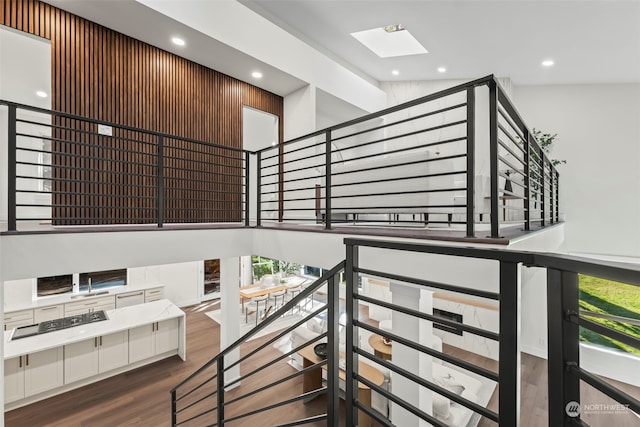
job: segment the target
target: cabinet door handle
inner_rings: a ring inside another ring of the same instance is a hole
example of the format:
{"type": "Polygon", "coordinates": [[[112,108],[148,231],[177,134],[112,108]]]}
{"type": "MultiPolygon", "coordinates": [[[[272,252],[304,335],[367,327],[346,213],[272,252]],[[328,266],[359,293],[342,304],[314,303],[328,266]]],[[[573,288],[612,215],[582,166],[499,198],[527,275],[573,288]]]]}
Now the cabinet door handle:
{"type": "Polygon", "coordinates": [[[101,335],[99,341],[100,339],[100,346],[102,346],[102,337],[101,335]]]}
{"type": "Polygon", "coordinates": [[[97,341],[97,337],[95,337],[94,340],[94,347],[97,347],[98,346],[97,341]]]}
{"type": "Polygon", "coordinates": [[[49,307],[45,307],[40,309],[41,311],[45,311],[49,310],[58,309],[58,306],[53,306],[49,307]]]}
{"type": "Polygon", "coordinates": [[[19,356],[19,368],[22,368],[22,356],[19,356]]]}
{"type": "Polygon", "coordinates": [[[142,295],[143,293],[142,291],[137,293],[128,295],[120,295],[116,296],[116,298],[120,299],[132,297],[142,295]]]}
{"type": "Polygon", "coordinates": [[[27,353],[26,358],[26,366],[29,366],[29,356],[27,353]]]}

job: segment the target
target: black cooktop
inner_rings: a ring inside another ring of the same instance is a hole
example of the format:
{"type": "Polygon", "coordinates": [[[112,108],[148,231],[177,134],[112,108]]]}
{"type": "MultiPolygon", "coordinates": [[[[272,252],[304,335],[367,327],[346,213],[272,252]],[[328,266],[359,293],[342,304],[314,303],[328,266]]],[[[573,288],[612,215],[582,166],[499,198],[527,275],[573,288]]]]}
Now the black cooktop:
{"type": "Polygon", "coordinates": [[[82,314],[63,318],[56,319],[22,327],[18,327],[13,334],[11,339],[17,339],[60,330],[68,328],[97,322],[107,320],[106,313],[102,310],[94,312],[82,314]]]}

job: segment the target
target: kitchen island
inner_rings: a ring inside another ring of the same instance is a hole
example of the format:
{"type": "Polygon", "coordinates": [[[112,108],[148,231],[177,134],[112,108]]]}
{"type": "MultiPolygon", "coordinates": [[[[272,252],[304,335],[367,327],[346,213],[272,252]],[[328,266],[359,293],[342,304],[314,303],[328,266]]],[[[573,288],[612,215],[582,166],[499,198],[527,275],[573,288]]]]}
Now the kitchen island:
{"type": "Polygon", "coordinates": [[[6,331],[4,337],[5,382],[5,410],[9,410],[68,391],[159,360],[178,355],[182,360],[186,360],[186,328],[184,312],[170,301],[165,299],[158,301],[106,311],[107,320],[64,329],[24,338],[11,340],[14,330],[6,331]]]}

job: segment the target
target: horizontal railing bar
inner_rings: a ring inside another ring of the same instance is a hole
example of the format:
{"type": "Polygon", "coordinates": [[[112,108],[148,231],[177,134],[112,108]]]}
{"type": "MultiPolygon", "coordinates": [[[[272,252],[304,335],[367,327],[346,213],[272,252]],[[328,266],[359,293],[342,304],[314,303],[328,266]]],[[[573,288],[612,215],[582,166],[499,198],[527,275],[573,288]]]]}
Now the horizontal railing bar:
{"type": "Polygon", "coordinates": [[[419,376],[403,368],[396,364],[391,363],[359,348],[353,350],[360,355],[387,368],[413,382],[453,401],[477,413],[494,421],[498,422],[498,414],[449,390],[419,376]]]}
{"type": "MultiPolygon", "coordinates": [[[[194,174],[212,176],[229,176],[234,178],[241,179],[244,177],[243,172],[246,170],[243,168],[238,168],[238,172],[233,172],[229,173],[220,171],[209,171],[196,169],[192,169],[169,166],[165,164],[163,168],[167,171],[179,171],[186,172],[190,174],[194,174]]],[[[181,179],[192,180],[188,176],[181,179]]],[[[180,177],[173,177],[176,178],[182,178],[180,177]]]]}
{"type": "Polygon", "coordinates": [[[122,130],[159,136],[169,139],[184,141],[199,144],[230,150],[231,151],[246,152],[246,150],[210,143],[189,138],[177,137],[174,135],[141,129],[131,127],[106,121],[89,118],[58,111],[43,109],[45,108],[36,107],[5,100],[0,100],[0,105],[14,106],[20,109],[48,114],[54,116],[75,120],[79,120],[86,123],[90,123],[102,125],[107,125],[122,130]]]}
{"type": "MultiPolygon", "coordinates": [[[[370,206],[372,207],[365,206],[343,207],[332,207],[332,210],[335,211],[342,210],[340,211],[363,210],[369,210],[392,209],[408,209],[406,208],[415,209],[442,208],[460,208],[464,205],[456,205],[452,204],[450,205],[423,205],[413,206],[409,205],[397,206],[370,206]]],[[[288,208],[287,211],[299,211],[314,210],[309,208],[288,208]]],[[[279,211],[278,209],[263,209],[262,212],[268,212],[279,211]]]]}
{"type": "MultiPolygon", "coordinates": [[[[298,148],[287,151],[283,151],[282,156],[283,156],[308,149],[326,145],[326,141],[324,140],[315,143],[311,145],[298,148]]],[[[262,160],[267,160],[272,158],[276,158],[280,157],[280,153],[275,155],[262,157],[262,160]]],[[[274,147],[269,147],[262,151],[266,151],[270,149],[276,149],[285,144],[281,144],[274,147]]],[[[289,142],[296,142],[296,140],[293,140],[289,142]]],[[[326,135],[321,135],[324,136],[326,135]]]]}
{"type": "MultiPolygon", "coordinates": [[[[267,183],[261,182],[260,188],[266,187],[270,185],[275,185],[281,183],[298,182],[296,181],[314,180],[326,177],[324,173],[319,175],[315,176],[308,176],[299,178],[285,179],[279,180],[281,179],[275,180],[277,181],[267,183]]],[[[261,192],[261,194],[266,194],[263,192],[261,192]]]]}
{"type": "MultiPolygon", "coordinates": [[[[214,396],[218,393],[217,389],[210,393],[209,393],[203,397],[191,403],[180,409],[175,411],[176,416],[177,415],[194,406],[204,401],[205,400],[210,398],[214,396]]],[[[179,402],[179,398],[174,401],[179,402]]],[[[215,409],[218,407],[214,408],[215,409]]]]}
{"type": "Polygon", "coordinates": [[[620,403],[628,406],[631,410],[640,415],[640,401],[623,391],[612,386],[605,381],[587,371],[574,363],[567,363],[567,368],[570,372],[596,389],[620,403]]]}
{"type": "MultiPolygon", "coordinates": [[[[386,109],[344,122],[340,124],[325,128],[303,136],[287,141],[283,142],[280,146],[288,145],[298,141],[321,135],[325,135],[327,131],[334,131],[339,129],[348,127],[396,112],[402,110],[465,91],[469,88],[484,85],[488,85],[490,81],[495,81],[493,74],[485,77],[478,79],[449,88],[406,102],[397,105],[386,109]]],[[[275,148],[273,147],[267,147],[258,151],[263,152],[275,148]]]]}
{"type": "MultiPolygon", "coordinates": [[[[165,176],[164,179],[166,181],[170,180],[171,181],[179,181],[198,182],[210,184],[219,184],[229,186],[244,187],[245,185],[244,180],[241,180],[241,177],[238,177],[238,180],[243,182],[238,183],[230,182],[224,182],[208,180],[202,180],[190,178],[175,177],[169,176],[165,176]]],[[[196,191],[189,188],[183,187],[172,187],[166,183],[164,188],[170,188],[183,190],[188,191],[196,191]]]]}
{"type": "MultiPolygon", "coordinates": [[[[169,155],[172,151],[183,152],[190,152],[196,154],[207,156],[212,156],[216,158],[220,158],[229,159],[230,163],[244,163],[245,161],[244,156],[227,156],[222,154],[216,153],[209,153],[204,151],[192,150],[184,148],[174,147],[164,145],[164,158],[172,160],[193,162],[200,163],[211,164],[205,160],[200,160],[181,157],[177,157],[169,155]]],[[[228,164],[221,163],[220,165],[224,166],[237,167],[242,167],[240,166],[235,166],[228,164]]]]}
{"type": "MultiPolygon", "coordinates": [[[[142,189],[155,189],[158,187],[154,185],[133,184],[125,183],[106,182],[102,181],[83,181],[83,185],[106,185],[111,186],[130,187],[134,187],[142,189]]],[[[77,180],[68,178],[42,177],[31,176],[21,175],[16,175],[16,179],[26,179],[39,180],[59,182],[70,182],[77,183],[77,180]]]]}
{"type": "MultiPolygon", "coordinates": [[[[165,201],[183,201],[192,202],[200,204],[228,204],[236,203],[243,204],[247,202],[244,199],[232,200],[223,200],[219,199],[211,200],[206,200],[194,198],[181,198],[165,197],[165,201]]],[[[217,193],[219,194],[240,196],[244,193],[232,192],[221,192],[223,191],[217,193]]]]}
{"type": "MultiPolygon", "coordinates": [[[[24,222],[31,221],[71,221],[86,222],[84,223],[62,224],[65,225],[72,225],[76,226],[85,225],[104,225],[103,221],[123,221],[112,225],[125,224],[129,225],[131,223],[125,222],[130,220],[130,218],[124,217],[110,217],[88,218],[65,217],[28,218],[24,218],[20,217],[17,219],[24,222]]],[[[135,218],[135,224],[147,224],[157,222],[156,216],[151,218],[135,218]],[[149,221],[144,223],[139,221],[149,221]]],[[[131,208],[132,211],[135,211],[135,208],[131,208]]]]}
{"type": "MultiPolygon", "coordinates": [[[[302,161],[308,160],[315,157],[325,156],[326,155],[323,151],[322,153],[319,153],[307,156],[308,157],[303,157],[289,160],[285,160],[270,164],[266,165],[264,164],[264,160],[263,158],[263,163],[261,169],[262,170],[269,168],[285,165],[297,162],[302,161]]],[[[320,164],[324,164],[324,161],[323,163],[320,164]]]]}
{"type": "Polygon", "coordinates": [[[383,179],[364,181],[358,181],[347,183],[336,184],[332,184],[332,188],[358,185],[375,183],[396,181],[427,178],[455,175],[466,173],[466,170],[456,170],[456,171],[437,173],[422,175],[408,176],[399,177],[395,178],[383,179]]]}
{"type": "Polygon", "coordinates": [[[333,151],[337,153],[347,151],[372,145],[404,138],[434,131],[444,129],[450,127],[458,126],[466,123],[466,120],[459,120],[461,121],[452,122],[428,128],[416,130],[414,131],[382,138],[364,143],[354,145],[333,151]]]}
{"type": "Polygon", "coordinates": [[[445,156],[440,158],[436,158],[406,162],[398,163],[387,165],[383,165],[375,167],[356,169],[351,170],[342,172],[333,173],[332,176],[336,176],[374,170],[376,171],[382,169],[419,164],[432,162],[459,158],[466,157],[466,154],[458,154],[460,155],[445,156]]]}
{"type": "MultiPolygon", "coordinates": [[[[110,136],[87,130],[78,128],[72,128],[64,126],[52,124],[44,124],[40,122],[36,122],[22,119],[15,120],[18,122],[46,127],[52,129],[58,130],[62,133],[78,133],[83,134],[91,138],[93,137],[98,138],[108,138],[121,141],[139,143],[147,145],[156,145],[155,141],[145,141],[128,137],[114,135],[110,136]]],[[[22,136],[39,139],[41,138],[47,139],[50,137],[46,135],[37,135],[22,133],[19,135],[22,136]]],[[[82,142],[67,140],[68,143],[77,144],[82,144],[82,142]]],[[[86,123],[80,123],[80,125],[84,125],[86,123]]]]}
{"type": "Polygon", "coordinates": [[[239,154],[235,155],[228,155],[219,153],[215,153],[183,147],[173,146],[169,144],[170,140],[165,137],[164,140],[165,144],[164,148],[167,153],[171,153],[172,151],[181,152],[187,152],[209,156],[213,156],[221,158],[225,158],[234,161],[239,161],[243,162],[244,158],[238,150],[232,147],[218,146],[206,146],[207,148],[217,150],[228,150],[239,154]]]}
{"type": "Polygon", "coordinates": [[[509,180],[511,183],[519,187],[523,188],[527,188],[527,186],[525,184],[513,179],[512,177],[508,176],[504,173],[503,172],[499,172],[498,174],[499,176],[509,180]]]}
{"type": "Polygon", "coordinates": [[[279,424],[272,427],[292,427],[300,425],[303,425],[311,423],[320,421],[328,419],[327,418],[327,414],[325,413],[326,414],[322,414],[306,418],[292,422],[291,422],[284,424],[279,424]]]}
{"type": "Polygon", "coordinates": [[[215,407],[207,410],[201,413],[191,417],[183,421],[179,422],[178,422],[174,425],[178,426],[189,422],[211,413],[217,410],[217,406],[215,407]]]}
{"type": "MultiPolygon", "coordinates": [[[[377,386],[366,378],[363,377],[354,373],[354,378],[371,389],[376,391],[383,396],[412,413],[416,416],[428,422],[433,426],[440,427],[448,427],[448,425],[430,415],[395,395],[377,386]]],[[[356,401],[355,403],[358,408],[361,409],[365,406],[360,404],[356,401]]]]}
{"type": "Polygon", "coordinates": [[[578,325],[605,336],[616,340],[640,350],[640,339],[634,337],[630,335],[613,329],[591,320],[582,317],[575,313],[568,314],[568,320],[578,325]]]}
{"type": "Polygon", "coordinates": [[[494,341],[499,341],[499,333],[494,332],[479,328],[459,322],[439,317],[439,316],[426,313],[372,298],[359,294],[354,296],[354,298],[363,301],[405,314],[425,320],[446,325],[451,327],[457,329],[490,339],[494,341]]]}
{"type": "MultiPolygon", "coordinates": [[[[286,192],[303,191],[313,190],[317,188],[324,189],[324,185],[321,185],[317,187],[313,186],[314,187],[304,187],[292,189],[287,189],[286,192]]],[[[278,194],[281,192],[278,190],[274,191],[262,191],[261,193],[262,195],[269,194],[278,194]]],[[[260,186],[263,187],[269,185],[273,185],[277,184],[277,182],[276,183],[268,184],[264,184],[260,186]]],[[[311,179],[309,178],[303,178],[306,179],[311,179]]]]}
{"type": "Polygon", "coordinates": [[[316,397],[327,393],[327,387],[323,387],[318,389],[307,392],[295,397],[281,401],[277,403],[265,406],[261,408],[246,412],[236,416],[229,418],[224,419],[223,421],[225,424],[253,415],[273,409],[293,403],[300,401],[305,401],[310,400],[316,397]]]}
{"type": "MultiPolygon", "coordinates": [[[[92,148],[98,150],[106,150],[118,152],[123,153],[131,153],[131,148],[122,148],[89,143],[84,141],[80,142],[69,140],[45,136],[39,136],[24,135],[22,136],[36,138],[40,140],[46,140],[57,143],[62,144],[76,145],[77,146],[90,149],[92,148]]],[[[136,151],[136,156],[150,156],[157,157],[157,152],[152,152],[150,153],[142,151],[136,151]]],[[[142,142],[141,143],[149,145],[154,145],[150,143],[142,142]]]]}
{"type": "Polygon", "coordinates": [[[386,128],[424,118],[449,111],[463,107],[468,104],[464,102],[458,104],[421,114],[404,119],[389,123],[353,133],[332,138],[333,142],[345,139],[386,128]]]}
{"type": "Polygon", "coordinates": [[[510,154],[520,163],[524,166],[525,162],[524,159],[516,154],[515,151],[508,146],[502,139],[498,138],[498,142],[500,146],[504,149],[510,154]]]}
{"type": "Polygon", "coordinates": [[[16,165],[37,166],[50,167],[54,170],[66,170],[74,172],[85,172],[91,174],[100,174],[119,175],[123,175],[135,177],[152,178],[156,178],[156,175],[135,173],[124,171],[120,171],[101,169],[94,169],[82,167],[61,165],[42,164],[38,163],[29,162],[15,161],[16,165]]]}
{"type": "Polygon", "coordinates": [[[322,369],[322,364],[314,364],[304,368],[299,371],[296,370],[293,374],[287,375],[286,377],[278,379],[278,380],[239,396],[225,402],[226,405],[230,405],[246,398],[252,396],[261,392],[267,390],[275,385],[281,384],[286,382],[290,380],[309,373],[313,371],[318,369],[322,369]]]}
{"type": "MultiPolygon", "coordinates": [[[[501,134],[507,137],[507,138],[512,144],[515,147],[520,151],[520,154],[512,153],[513,156],[519,158],[525,156],[526,152],[524,148],[520,142],[514,139],[510,132],[501,125],[503,124],[498,123],[498,128],[501,132],[501,134]]],[[[505,147],[510,146],[506,141],[502,141],[502,137],[498,136],[500,142],[501,140],[505,147]]],[[[511,147],[508,148],[511,149],[511,147]]]]}
{"type": "MultiPolygon", "coordinates": [[[[382,152],[378,152],[371,154],[358,157],[351,158],[343,160],[343,162],[354,162],[365,159],[386,156],[390,154],[395,154],[408,151],[413,151],[438,145],[442,145],[455,142],[466,140],[466,136],[463,137],[453,138],[445,140],[413,146],[387,151],[382,152]]],[[[331,163],[340,163],[340,161],[336,162],[335,161],[331,163]]]]}
{"type": "MultiPolygon", "coordinates": [[[[465,294],[487,299],[495,300],[499,300],[499,293],[484,291],[472,288],[452,285],[439,282],[405,276],[401,275],[362,268],[354,268],[354,271],[366,275],[389,279],[407,283],[410,283],[427,287],[444,290],[452,292],[465,294]]],[[[358,297],[362,297],[359,294],[358,297]]]]}
{"type": "Polygon", "coordinates": [[[599,318],[630,324],[636,326],[640,326],[640,320],[626,317],[619,316],[603,313],[592,312],[592,311],[580,309],[579,312],[580,316],[586,316],[599,318]]]}
{"type": "MultiPolygon", "coordinates": [[[[419,190],[415,190],[392,192],[379,193],[359,194],[352,194],[344,195],[332,196],[332,199],[339,199],[359,197],[387,196],[397,195],[412,194],[426,193],[449,192],[455,191],[466,190],[466,188],[451,188],[439,189],[419,190]]],[[[316,200],[316,197],[305,197],[307,198],[278,199],[283,202],[300,201],[316,200]]],[[[267,201],[261,201],[261,204],[269,203],[273,203],[273,201],[265,200],[267,201]]],[[[387,180],[383,180],[382,182],[390,181],[394,181],[396,179],[391,179],[387,180]]]]}
{"type": "MultiPolygon", "coordinates": [[[[315,164],[310,166],[288,170],[283,171],[282,174],[293,173],[293,172],[297,172],[305,170],[313,169],[324,166],[324,162],[319,164],[315,164]]],[[[260,175],[263,179],[264,178],[272,176],[277,176],[281,175],[280,171],[275,173],[265,174],[260,175]]]]}
{"type": "MultiPolygon", "coordinates": [[[[16,150],[29,152],[49,154],[52,156],[71,157],[75,159],[85,159],[91,161],[106,161],[110,163],[115,163],[140,166],[143,167],[155,167],[158,165],[155,161],[152,163],[145,163],[123,160],[112,158],[98,158],[94,156],[75,153],[71,153],[48,150],[40,150],[22,147],[16,147],[16,150]]],[[[157,157],[157,154],[153,153],[142,153],[150,156],[157,157]]],[[[46,166],[56,167],[55,165],[47,164],[43,164],[46,166]]]]}
{"type": "Polygon", "coordinates": [[[519,138],[523,141],[525,140],[524,135],[521,129],[518,128],[518,127],[509,116],[505,111],[501,104],[499,102],[498,107],[498,109],[499,113],[513,130],[519,138]]]}
{"type": "MultiPolygon", "coordinates": [[[[97,195],[94,193],[74,192],[64,191],[50,191],[28,190],[17,189],[16,192],[18,193],[41,194],[55,194],[59,196],[61,195],[82,196],[93,196],[103,198],[123,198],[141,200],[156,200],[156,195],[150,196],[131,195],[125,194],[103,194],[97,195]]],[[[95,208],[97,207],[82,206],[88,208],[95,208]]]]}
{"type": "MultiPolygon", "coordinates": [[[[395,427],[393,423],[387,418],[383,415],[369,406],[367,405],[357,405],[358,408],[380,424],[387,427],[395,427]]],[[[378,390],[377,389],[372,390],[378,390]]]]}
{"type": "Polygon", "coordinates": [[[523,170],[518,168],[519,167],[515,165],[500,154],[498,155],[499,161],[508,166],[509,166],[510,170],[524,177],[526,176],[523,170]]]}
{"type": "MultiPolygon", "coordinates": [[[[30,203],[20,204],[16,203],[15,207],[43,207],[68,208],[77,208],[92,209],[96,209],[96,207],[85,206],[81,205],[69,204],[40,204],[30,203]]],[[[97,209],[122,210],[127,210],[132,209],[137,211],[144,210],[153,210],[158,208],[154,206],[137,206],[133,207],[123,206],[106,206],[102,205],[97,209]]]]}
{"type": "Polygon", "coordinates": [[[404,338],[389,331],[383,331],[368,324],[358,321],[357,320],[358,327],[362,328],[379,335],[383,335],[394,341],[415,349],[438,359],[469,371],[496,382],[499,380],[498,374],[486,369],[470,363],[462,359],[449,355],[445,353],[404,338]]]}

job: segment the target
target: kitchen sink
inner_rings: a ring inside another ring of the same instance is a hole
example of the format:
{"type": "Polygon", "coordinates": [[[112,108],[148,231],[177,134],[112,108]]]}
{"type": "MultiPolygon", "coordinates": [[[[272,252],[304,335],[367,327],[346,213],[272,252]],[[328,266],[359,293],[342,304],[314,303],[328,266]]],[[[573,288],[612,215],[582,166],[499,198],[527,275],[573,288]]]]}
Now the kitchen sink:
{"type": "Polygon", "coordinates": [[[92,297],[102,295],[106,295],[110,292],[106,291],[99,291],[101,292],[97,292],[89,293],[85,294],[75,295],[71,297],[72,299],[81,298],[92,297]]]}

